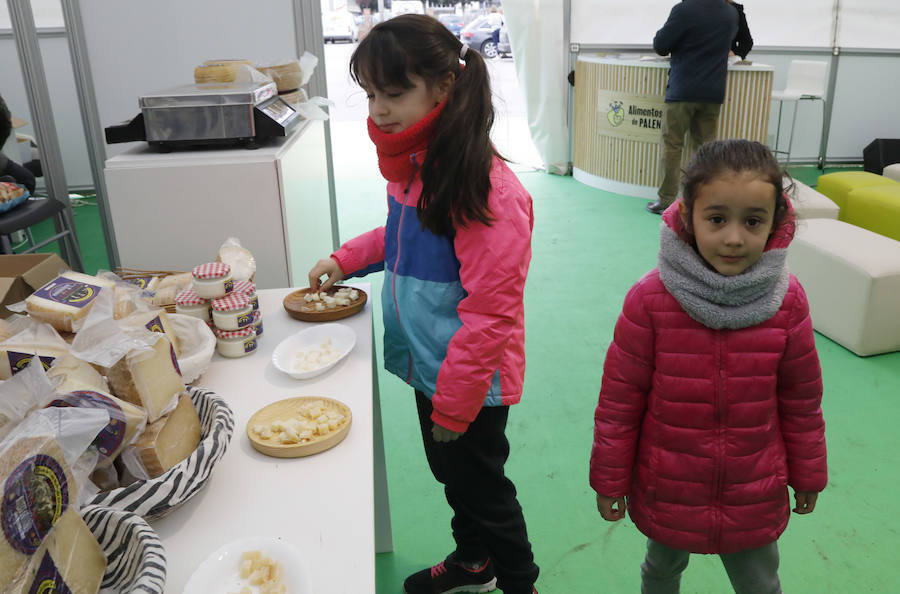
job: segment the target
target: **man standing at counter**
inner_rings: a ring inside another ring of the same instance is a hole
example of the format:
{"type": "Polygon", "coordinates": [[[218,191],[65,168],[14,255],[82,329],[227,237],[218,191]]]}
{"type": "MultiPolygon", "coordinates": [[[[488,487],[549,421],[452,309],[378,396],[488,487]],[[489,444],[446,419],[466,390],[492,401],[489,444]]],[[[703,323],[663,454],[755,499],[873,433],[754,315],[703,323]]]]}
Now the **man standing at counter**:
{"type": "Polygon", "coordinates": [[[662,180],[658,193],[658,200],[647,204],[647,210],[659,215],[676,200],[681,174],[680,166],[685,135],[690,133],[690,141],[694,148],[707,141],[714,139],[719,112],[724,101],[729,50],[738,30],[738,13],[727,0],[684,0],[672,8],[667,21],[654,37],[654,50],[660,55],[671,55],[670,68],[665,98],[665,113],[663,117],[660,152],[662,180]]]}

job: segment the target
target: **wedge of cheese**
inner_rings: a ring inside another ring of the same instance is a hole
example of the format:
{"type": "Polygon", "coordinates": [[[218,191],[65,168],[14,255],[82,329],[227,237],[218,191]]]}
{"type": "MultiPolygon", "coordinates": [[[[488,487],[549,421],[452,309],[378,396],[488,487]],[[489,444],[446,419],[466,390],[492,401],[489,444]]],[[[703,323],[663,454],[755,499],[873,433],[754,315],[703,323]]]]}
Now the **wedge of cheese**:
{"type": "Polygon", "coordinates": [[[79,514],[73,507],[69,507],[61,516],[32,557],[24,574],[18,578],[8,591],[14,594],[68,592],[82,594],[95,594],[99,591],[104,575],[107,563],[104,553],[94,536],[79,514]]]}
{"type": "Polygon", "coordinates": [[[11,584],[16,577],[20,576],[45,537],[59,520],[70,503],[77,499],[77,488],[72,473],[57,442],[48,435],[36,436],[22,436],[5,440],[0,451],[0,487],[2,491],[2,504],[0,508],[3,530],[0,534],[0,584],[11,584]]]}
{"type": "Polygon", "coordinates": [[[60,345],[49,344],[0,344],[0,380],[6,380],[23,369],[37,357],[47,371],[57,359],[65,356],[69,353],[60,345]]]}
{"type": "Polygon", "coordinates": [[[47,376],[51,378],[59,378],[60,383],[56,388],[56,392],[63,393],[81,389],[97,390],[108,393],[109,389],[106,379],[90,364],[70,354],[54,359],[51,367],[47,371],[47,376]]]}
{"type": "Polygon", "coordinates": [[[73,324],[86,316],[101,290],[114,290],[114,283],[108,280],[71,271],[67,271],[37,290],[25,300],[26,308],[31,317],[48,323],[58,330],[69,332],[73,331],[73,324]]]}
{"type": "Polygon", "coordinates": [[[150,331],[162,333],[168,338],[172,345],[177,356],[181,356],[181,350],[174,328],[169,319],[166,311],[161,309],[151,310],[152,311],[134,313],[120,320],[120,325],[125,328],[130,328],[143,327],[150,331]]]}
{"type": "Polygon", "coordinates": [[[51,407],[100,408],[109,414],[109,422],[97,435],[92,444],[100,455],[97,463],[98,467],[109,467],[122,450],[131,443],[144,428],[147,420],[147,413],[143,408],[117,398],[103,391],[95,389],[81,389],[77,388],[61,395],[46,406],[51,407]]]}
{"type": "Polygon", "coordinates": [[[173,348],[165,335],[161,334],[151,349],[132,350],[112,367],[105,371],[112,393],[119,398],[142,407],[147,411],[149,423],[155,421],[173,409],[177,404],[177,398],[184,392],[185,388],[173,348]]]}
{"type": "Polygon", "coordinates": [[[127,464],[135,475],[145,474],[149,479],[161,475],[192,454],[199,444],[202,430],[198,415],[188,394],[183,394],[179,399],[177,407],[168,415],[148,425],[144,431],[122,456],[127,464]],[[141,468],[145,472],[138,472],[141,468]],[[133,465],[137,462],[137,468],[133,465]]]}

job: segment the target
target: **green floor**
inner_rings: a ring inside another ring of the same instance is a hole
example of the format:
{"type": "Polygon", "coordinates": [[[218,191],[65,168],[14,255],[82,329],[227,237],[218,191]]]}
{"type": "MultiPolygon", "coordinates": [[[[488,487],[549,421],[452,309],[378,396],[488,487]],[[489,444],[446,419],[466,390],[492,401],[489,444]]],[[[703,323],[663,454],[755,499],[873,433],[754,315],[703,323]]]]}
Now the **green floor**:
{"type": "MultiPolygon", "coordinates": [[[[518,487],[541,576],[536,586],[544,594],[632,593],[639,591],[639,568],[645,541],[628,519],[612,525],[600,519],[586,476],[592,436],[592,419],[601,377],[601,366],[625,292],[635,280],[655,265],[660,218],[644,212],[644,201],[598,191],[570,179],[533,172],[519,175],[534,199],[535,223],[531,271],[526,290],[527,370],[524,402],[512,408],[508,433],[512,449],[507,471],[518,487]]],[[[825,381],[824,407],[830,456],[830,482],[812,516],[794,516],[781,542],[783,589],[790,594],[881,592],[898,592],[900,572],[896,559],[900,525],[894,517],[893,496],[900,491],[900,474],[895,463],[900,446],[900,352],[862,359],[824,337],[816,335],[825,381]]],[[[397,594],[406,575],[442,558],[451,548],[448,508],[428,469],[420,445],[411,388],[382,371],[380,381],[395,552],[377,555],[377,594],[397,594]]],[[[337,173],[341,235],[347,239],[384,221],[383,182],[373,173],[337,173]]],[[[96,206],[82,206],[74,209],[87,272],[107,267],[96,206]]],[[[731,591],[717,557],[694,556],[683,580],[683,593],[718,593],[731,591]]],[[[798,179],[814,186],[818,171],[812,167],[792,170],[798,179]]],[[[372,275],[374,305],[378,307],[381,275],[372,275]]],[[[381,335],[380,318],[376,315],[376,334],[381,335]]]]}

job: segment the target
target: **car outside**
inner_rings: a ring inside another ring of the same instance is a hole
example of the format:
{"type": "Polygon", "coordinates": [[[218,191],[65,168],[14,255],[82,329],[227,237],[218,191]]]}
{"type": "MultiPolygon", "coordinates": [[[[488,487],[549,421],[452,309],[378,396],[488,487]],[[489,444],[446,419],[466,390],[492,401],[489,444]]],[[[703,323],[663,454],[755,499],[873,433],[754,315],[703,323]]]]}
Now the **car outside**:
{"type": "Polygon", "coordinates": [[[399,16],[405,14],[424,14],[424,3],[420,0],[393,0],[391,4],[391,10],[394,16],[399,16]]]}
{"type": "Polygon", "coordinates": [[[459,37],[462,30],[465,25],[465,16],[454,14],[443,14],[438,16],[438,20],[457,37],[459,37]]]}
{"type": "Polygon", "coordinates": [[[339,40],[351,42],[357,42],[359,29],[353,15],[349,11],[343,10],[341,11],[330,11],[323,13],[323,38],[325,42],[330,41],[335,42],[339,40]]]}
{"type": "Polygon", "coordinates": [[[494,58],[498,56],[498,49],[492,38],[493,29],[487,16],[480,16],[467,25],[461,30],[460,39],[470,47],[477,50],[487,58],[494,58]]]}

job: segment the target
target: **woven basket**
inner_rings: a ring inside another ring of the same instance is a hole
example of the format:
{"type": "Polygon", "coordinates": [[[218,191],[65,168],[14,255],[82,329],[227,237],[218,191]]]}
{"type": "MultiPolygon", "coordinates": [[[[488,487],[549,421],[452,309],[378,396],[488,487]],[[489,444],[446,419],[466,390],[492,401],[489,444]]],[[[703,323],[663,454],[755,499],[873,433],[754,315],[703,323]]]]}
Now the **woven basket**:
{"type": "Polygon", "coordinates": [[[166,559],[164,549],[158,536],[146,522],[134,513],[92,505],[87,505],[80,510],[85,522],[97,540],[107,559],[107,565],[101,587],[116,592],[140,592],[144,594],[161,594],[165,593],[166,569],[166,559]]]}
{"type": "MultiPolygon", "coordinates": [[[[149,276],[157,276],[164,277],[179,274],[184,274],[184,271],[160,270],[149,270],[120,267],[115,269],[115,274],[124,280],[128,281],[149,276]]],[[[173,295],[173,300],[162,303],[153,304],[157,307],[164,309],[169,313],[176,313],[176,308],[173,295]]]]}
{"type": "Polygon", "coordinates": [[[202,431],[200,444],[190,456],[163,474],[155,478],[137,481],[127,486],[101,493],[89,500],[88,504],[118,509],[135,513],[148,521],[164,517],[195,495],[205,486],[217,463],[225,453],[233,433],[234,419],[232,410],[220,396],[204,388],[189,387],[188,392],[200,418],[202,431]]]}

